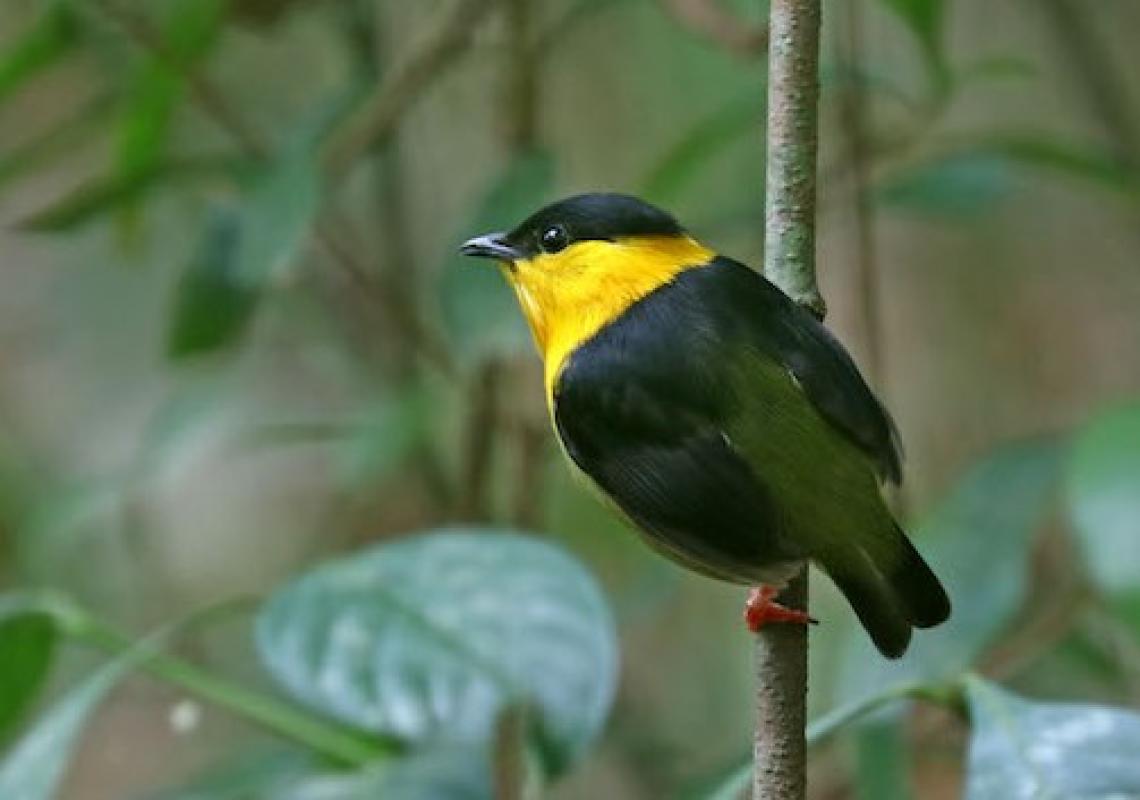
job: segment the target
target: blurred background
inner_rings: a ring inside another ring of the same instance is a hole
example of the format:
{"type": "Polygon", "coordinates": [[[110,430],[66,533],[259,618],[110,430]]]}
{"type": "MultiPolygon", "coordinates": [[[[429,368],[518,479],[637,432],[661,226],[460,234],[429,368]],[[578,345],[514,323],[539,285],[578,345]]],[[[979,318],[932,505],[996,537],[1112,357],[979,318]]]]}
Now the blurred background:
{"type": "MultiPolygon", "coordinates": [[[[692,798],[746,760],[751,739],[751,642],[739,620],[743,590],[690,575],[652,553],[567,473],[547,426],[537,358],[500,276],[455,257],[456,244],[568,193],[602,188],[638,194],[673,211],[699,239],[753,266],[762,263],[766,4],[752,0],[322,0],[1,0],[0,5],[0,567],[7,587],[50,587],[132,636],[220,600],[263,595],[321,561],[411,533],[462,522],[529,531],[572,552],[599,580],[618,628],[621,662],[615,702],[600,738],[551,790],[553,797],[692,798]]],[[[957,620],[898,665],[882,664],[824,580],[813,582],[811,709],[817,716],[895,679],[940,680],[969,666],[1033,698],[1140,704],[1140,71],[1140,5],[1130,1],[826,0],[824,10],[819,272],[832,326],[893,411],[907,449],[906,485],[895,501],[953,591],[957,620]]],[[[77,800],[155,797],[250,753],[275,753],[276,738],[167,682],[127,680],[99,708],[73,755],[61,796],[77,800]]],[[[959,797],[969,730],[958,714],[927,706],[843,732],[811,752],[812,798],[959,797]]],[[[245,616],[179,638],[177,655],[225,678],[272,694],[245,616]]],[[[101,661],[88,648],[52,646],[52,667],[24,725],[101,661]]],[[[257,788],[166,797],[270,797],[257,788]]]]}

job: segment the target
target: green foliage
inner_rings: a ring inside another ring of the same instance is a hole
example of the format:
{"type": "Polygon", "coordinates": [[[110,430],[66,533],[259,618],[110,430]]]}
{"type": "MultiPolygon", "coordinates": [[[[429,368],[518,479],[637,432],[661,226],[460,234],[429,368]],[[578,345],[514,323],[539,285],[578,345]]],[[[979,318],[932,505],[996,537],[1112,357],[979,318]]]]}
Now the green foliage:
{"type": "Polygon", "coordinates": [[[1068,506],[1074,530],[1093,578],[1122,616],[1140,633],[1140,407],[1133,406],[1108,413],[1096,419],[1077,435],[1067,477],[1068,506]]]}
{"type": "MultiPolygon", "coordinates": [[[[491,355],[518,352],[529,346],[529,337],[512,292],[495,269],[488,264],[476,263],[453,254],[445,263],[440,284],[440,299],[444,325],[454,349],[469,364],[491,355]]],[[[537,207],[549,200],[554,178],[555,160],[546,151],[532,151],[515,156],[490,184],[462,229],[455,246],[469,236],[508,229],[522,220],[537,207]]]]}
{"type": "Polygon", "coordinates": [[[265,165],[256,173],[247,190],[241,223],[240,241],[235,267],[236,280],[256,290],[283,278],[310,231],[319,209],[320,181],[314,156],[315,143],[311,135],[304,135],[283,151],[277,159],[265,165]]]}
{"type": "Polygon", "coordinates": [[[47,677],[52,663],[58,637],[54,621],[48,614],[16,597],[0,598],[0,663],[3,667],[3,679],[0,683],[0,742],[6,740],[22,719],[24,714],[35,700],[47,677]]]}
{"type": "Polygon", "coordinates": [[[1140,715],[1103,706],[1030,702],[978,678],[970,678],[966,685],[973,730],[969,751],[966,800],[1008,800],[1015,798],[1089,798],[1132,797],[1140,795],[1140,763],[1135,756],[1140,750],[1140,715]]]}
{"type": "Polygon", "coordinates": [[[1009,167],[1002,159],[987,152],[972,151],[927,162],[907,170],[878,186],[875,201],[887,208],[902,209],[923,214],[957,216],[980,215],[992,211],[993,205],[1007,195],[1009,188],[1009,167]]]}
{"type": "Polygon", "coordinates": [[[204,239],[184,272],[176,289],[167,344],[167,355],[176,359],[219,351],[234,343],[247,327],[259,296],[249,284],[240,280],[237,271],[237,257],[240,233],[239,222],[231,212],[219,211],[211,219],[204,230],[204,239]]]}
{"type": "Polygon", "coordinates": [[[539,741],[551,769],[557,772],[572,762],[598,733],[612,699],[616,675],[616,647],[612,619],[594,582],[582,568],[554,547],[518,535],[472,529],[441,532],[375,548],[320,568],[278,591],[259,615],[256,640],[267,668],[297,699],[346,723],[416,743],[447,741],[461,743],[487,741],[502,710],[517,701],[535,704],[539,741]]]}
{"type": "Polygon", "coordinates": [[[120,109],[116,174],[127,183],[133,177],[149,173],[159,166],[174,114],[188,86],[188,75],[194,71],[196,62],[206,54],[217,37],[227,4],[226,0],[178,0],[158,35],[162,38],[161,52],[151,52],[144,56],[133,71],[120,109]]]}
{"type": "Polygon", "coordinates": [[[80,32],[75,10],[68,0],[50,0],[42,4],[43,8],[38,19],[22,37],[0,54],[0,103],[43,70],[56,63],[76,45],[80,32]]]}
{"type": "Polygon", "coordinates": [[[729,146],[743,137],[755,135],[758,126],[763,125],[765,106],[758,102],[753,90],[746,94],[732,100],[706,117],[699,120],[681,136],[675,144],[658,159],[651,173],[645,180],[641,194],[652,202],[667,206],[676,203],[710,161],[729,146]]]}
{"type": "Polygon", "coordinates": [[[0,797],[28,800],[52,800],[87,719],[115,685],[135,666],[148,655],[154,644],[148,640],[144,640],[92,674],[58,701],[11,749],[0,766],[0,797]]]}

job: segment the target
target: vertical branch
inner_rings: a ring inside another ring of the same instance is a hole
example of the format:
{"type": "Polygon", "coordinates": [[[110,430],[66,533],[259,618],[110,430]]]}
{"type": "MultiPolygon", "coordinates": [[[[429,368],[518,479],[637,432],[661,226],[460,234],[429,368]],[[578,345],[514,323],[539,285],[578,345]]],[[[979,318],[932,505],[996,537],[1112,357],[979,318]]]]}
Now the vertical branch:
{"type": "MultiPolygon", "coordinates": [[[[765,247],[765,274],[787,294],[822,318],[826,308],[815,281],[815,223],[820,0],[771,0],[770,11],[768,129],[765,247]]],[[[806,792],[806,753],[807,627],[786,625],[765,627],[757,636],[755,663],[757,675],[753,792],[755,800],[800,800],[806,792]]],[[[794,578],[780,598],[787,606],[806,610],[808,587],[806,567],[794,578]]]]}

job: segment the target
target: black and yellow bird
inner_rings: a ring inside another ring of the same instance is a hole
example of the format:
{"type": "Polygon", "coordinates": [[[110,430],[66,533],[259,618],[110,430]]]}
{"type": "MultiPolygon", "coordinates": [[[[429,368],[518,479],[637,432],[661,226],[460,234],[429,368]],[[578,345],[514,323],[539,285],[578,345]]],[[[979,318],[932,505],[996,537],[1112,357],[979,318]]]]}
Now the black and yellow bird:
{"type": "Polygon", "coordinates": [[[894,520],[882,497],[880,480],[900,480],[900,445],[893,423],[840,343],[812,316],[759,274],[697,242],[668,214],[636,198],[617,194],[584,194],[546,206],[509,232],[475,237],[461,247],[463,254],[497,260],[516,295],[544,361],[546,394],[555,429],[566,454],[644,534],[650,544],[687,567],[719,579],[755,586],[745,616],[754,630],[767,621],[808,622],[806,615],[774,603],[776,592],[806,560],[818,564],[841,589],[880,651],[891,658],[903,654],[914,628],[934,626],[949,617],[950,603],[939,581],[894,520]]]}

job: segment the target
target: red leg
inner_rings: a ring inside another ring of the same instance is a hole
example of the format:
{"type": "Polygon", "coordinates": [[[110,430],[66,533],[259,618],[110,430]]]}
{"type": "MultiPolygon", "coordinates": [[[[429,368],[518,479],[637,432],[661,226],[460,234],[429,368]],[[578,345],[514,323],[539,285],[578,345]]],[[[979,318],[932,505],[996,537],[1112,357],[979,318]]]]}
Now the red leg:
{"type": "Polygon", "coordinates": [[[749,629],[753,632],[757,632],[766,624],[771,623],[816,624],[816,620],[803,611],[787,608],[774,601],[779,591],[776,587],[768,585],[762,585],[756,588],[751,589],[744,610],[744,618],[749,629]]]}

